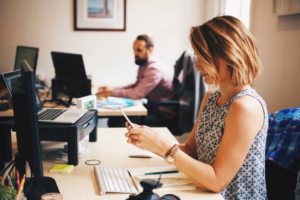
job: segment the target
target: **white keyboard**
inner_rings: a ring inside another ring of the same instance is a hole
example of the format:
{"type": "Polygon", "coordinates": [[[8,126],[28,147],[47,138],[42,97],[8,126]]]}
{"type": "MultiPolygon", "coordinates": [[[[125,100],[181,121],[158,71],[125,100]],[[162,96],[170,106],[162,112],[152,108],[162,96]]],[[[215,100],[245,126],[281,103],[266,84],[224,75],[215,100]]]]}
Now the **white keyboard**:
{"type": "Polygon", "coordinates": [[[129,174],[126,168],[119,167],[103,166],[102,166],[98,165],[100,166],[95,166],[95,170],[96,178],[98,186],[100,193],[100,195],[104,195],[107,192],[128,193],[131,194],[137,193],[137,191],[129,174]]]}

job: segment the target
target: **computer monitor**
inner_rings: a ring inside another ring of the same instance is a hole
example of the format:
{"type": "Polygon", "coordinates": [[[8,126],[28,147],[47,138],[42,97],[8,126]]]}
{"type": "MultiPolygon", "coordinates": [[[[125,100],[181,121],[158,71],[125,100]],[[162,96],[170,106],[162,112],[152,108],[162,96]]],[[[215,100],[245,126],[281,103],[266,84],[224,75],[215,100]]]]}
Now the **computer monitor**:
{"type": "Polygon", "coordinates": [[[21,76],[16,77],[11,80],[12,97],[14,109],[14,116],[18,150],[18,156],[16,156],[16,163],[17,167],[18,160],[24,161],[23,160],[27,161],[30,167],[31,174],[31,178],[26,180],[24,189],[27,199],[40,199],[42,194],[52,192],[59,192],[58,188],[54,179],[53,178],[45,177],[43,175],[43,168],[42,163],[41,148],[39,136],[38,122],[36,102],[35,79],[35,75],[32,69],[26,61],[21,61],[21,76]]]}
{"type": "Polygon", "coordinates": [[[73,97],[78,98],[89,95],[91,95],[91,81],[87,77],[83,61],[82,55],[78,54],[74,54],[58,52],[51,52],[53,63],[55,70],[55,79],[52,80],[52,97],[53,99],[57,98],[57,94],[60,93],[68,96],[69,98],[67,104],[69,106],[73,97]]]}
{"type": "Polygon", "coordinates": [[[37,60],[38,56],[39,49],[34,47],[18,46],[17,45],[16,55],[15,59],[14,70],[18,70],[21,69],[21,62],[22,60],[26,60],[29,65],[31,66],[34,71],[36,71],[37,60]]]}

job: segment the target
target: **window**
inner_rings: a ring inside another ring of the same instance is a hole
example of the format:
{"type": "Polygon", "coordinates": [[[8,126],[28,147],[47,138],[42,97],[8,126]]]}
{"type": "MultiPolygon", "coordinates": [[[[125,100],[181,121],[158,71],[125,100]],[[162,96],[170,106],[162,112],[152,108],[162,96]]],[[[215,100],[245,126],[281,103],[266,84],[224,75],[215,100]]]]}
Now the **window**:
{"type": "Polygon", "coordinates": [[[216,1],[207,0],[207,10],[209,11],[207,14],[207,20],[209,20],[219,15],[230,15],[235,17],[241,20],[249,30],[250,20],[250,10],[251,0],[214,0],[216,1]]]}

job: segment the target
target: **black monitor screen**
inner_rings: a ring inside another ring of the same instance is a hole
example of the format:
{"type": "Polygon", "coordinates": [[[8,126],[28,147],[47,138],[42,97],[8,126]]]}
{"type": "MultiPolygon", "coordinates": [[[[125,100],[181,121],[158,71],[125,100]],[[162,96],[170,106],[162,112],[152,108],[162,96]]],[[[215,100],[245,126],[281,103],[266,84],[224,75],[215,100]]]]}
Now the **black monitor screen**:
{"type": "Polygon", "coordinates": [[[36,71],[36,67],[37,63],[38,53],[39,49],[34,47],[17,46],[16,56],[15,61],[14,70],[18,70],[21,69],[21,62],[22,60],[26,60],[29,65],[31,66],[34,71],[36,71]]]}
{"type": "MultiPolygon", "coordinates": [[[[59,191],[55,182],[54,179],[47,177],[43,177],[43,170],[41,152],[41,146],[39,137],[38,122],[36,103],[35,76],[34,72],[31,68],[26,61],[21,61],[21,76],[17,77],[11,79],[11,90],[14,109],[14,116],[16,133],[17,137],[18,155],[18,159],[27,161],[29,163],[31,174],[32,172],[32,178],[25,181],[34,184],[28,184],[31,189],[24,186],[24,190],[26,190],[27,199],[40,199],[41,195],[48,192],[59,192],[59,191]]],[[[16,163],[20,161],[16,161],[16,163]]]]}
{"type": "Polygon", "coordinates": [[[67,95],[72,98],[73,97],[79,98],[80,97],[86,96],[91,94],[91,85],[87,78],[83,61],[82,55],[78,54],[63,53],[57,52],[51,52],[53,63],[55,69],[56,89],[58,93],[62,93],[67,95]]]}
{"type": "MultiPolygon", "coordinates": [[[[6,84],[7,88],[10,93],[11,97],[12,95],[12,90],[11,83],[12,79],[17,78],[19,78],[21,75],[21,70],[15,70],[17,71],[8,72],[3,74],[3,78],[6,84]]],[[[39,97],[38,96],[37,92],[36,95],[35,93],[36,99],[37,109],[40,109],[42,106],[42,104],[39,97]]]]}

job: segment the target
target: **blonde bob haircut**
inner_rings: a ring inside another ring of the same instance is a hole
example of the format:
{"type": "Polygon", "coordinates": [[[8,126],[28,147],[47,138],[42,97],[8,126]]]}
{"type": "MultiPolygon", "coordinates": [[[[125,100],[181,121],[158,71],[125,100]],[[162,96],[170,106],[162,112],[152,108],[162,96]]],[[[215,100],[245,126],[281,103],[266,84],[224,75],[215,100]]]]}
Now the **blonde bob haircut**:
{"type": "Polygon", "coordinates": [[[255,39],[241,21],[234,17],[230,16],[218,16],[200,26],[194,27],[191,28],[190,41],[197,57],[200,61],[201,65],[205,71],[212,80],[213,84],[217,87],[218,83],[218,60],[221,59],[225,61],[228,65],[228,69],[231,74],[231,80],[234,86],[253,83],[254,79],[259,75],[262,69],[262,65],[258,56],[258,52],[255,39]]]}

